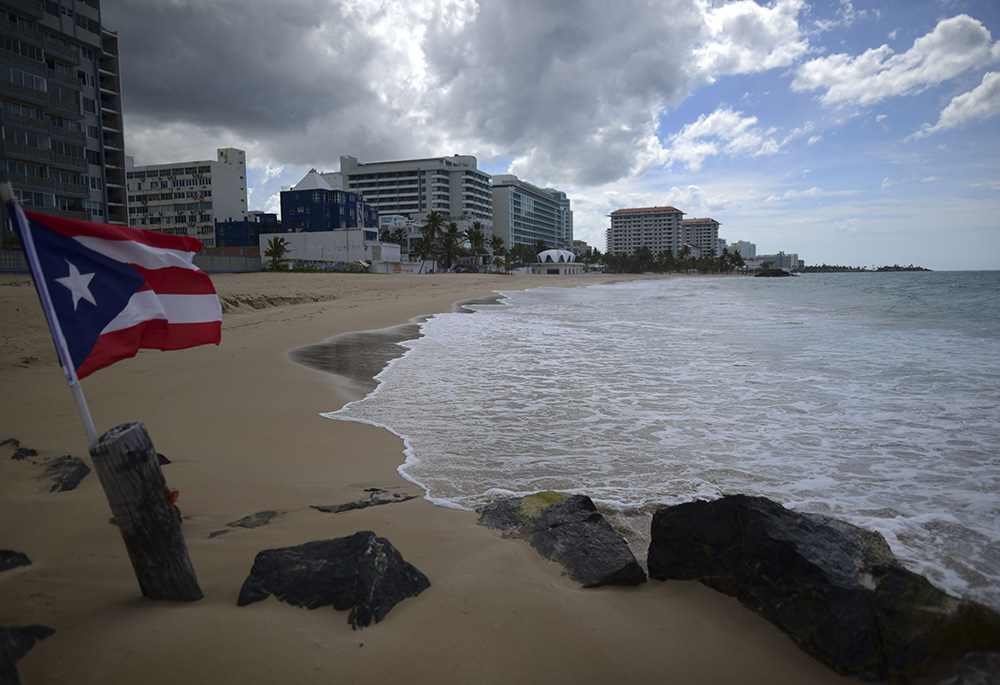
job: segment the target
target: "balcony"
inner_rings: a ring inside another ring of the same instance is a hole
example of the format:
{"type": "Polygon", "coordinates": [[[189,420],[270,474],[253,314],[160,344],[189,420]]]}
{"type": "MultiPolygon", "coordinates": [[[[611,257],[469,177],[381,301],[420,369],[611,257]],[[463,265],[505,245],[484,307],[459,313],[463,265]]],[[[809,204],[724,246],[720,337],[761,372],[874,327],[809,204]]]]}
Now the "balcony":
{"type": "Polygon", "coordinates": [[[7,155],[47,162],[51,162],[52,154],[50,150],[44,150],[24,145],[11,143],[7,143],[6,148],[7,155]]]}
{"type": "MultiPolygon", "coordinates": [[[[36,43],[42,43],[42,35],[40,31],[22,26],[19,25],[12,22],[8,22],[4,32],[21,37],[36,43]]],[[[7,2],[6,4],[15,4],[7,2]]]]}
{"type": "Polygon", "coordinates": [[[46,41],[44,45],[44,51],[53,55],[69,61],[75,65],[79,65],[80,61],[79,50],[74,47],[65,46],[46,41]]]}
{"type": "Polygon", "coordinates": [[[29,15],[33,18],[38,19],[42,18],[44,14],[43,9],[43,2],[40,0],[4,0],[4,4],[15,8],[29,15]]]}
{"type": "Polygon", "coordinates": [[[35,130],[40,132],[49,133],[50,129],[49,123],[43,120],[23,116],[14,114],[7,112],[3,112],[3,118],[4,122],[18,126],[35,130]]]}
{"type": "Polygon", "coordinates": [[[82,116],[79,103],[74,103],[55,99],[51,99],[49,103],[49,107],[61,113],[74,116],[75,118],[79,118],[82,116]]]}
{"type": "Polygon", "coordinates": [[[61,182],[55,182],[55,191],[61,194],[83,196],[85,197],[89,196],[89,190],[86,185],[65,183],[61,182]]]}
{"type": "Polygon", "coordinates": [[[55,183],[52,179],[34,176],[19,174],[10,174],[10,181],[13,186],[23,189],[40,189],[52,191],[55,187],[55,183]]]}
{"type": "Polygon", "coordinates": [[[70,140],[79,143],[85,143],[85,134],[80,131],[74,131],[56,126],[54,126],[51,132],[54,137],[70,140]]]}
{"type": "Polygon", "coordinates": [[[73,157],[59,154],[52,154],[52,164],[84,171],[88,170],[88,164],[86,159],[73,157]]]}
{"type": "Polygon", "coordinates": [[[44,71],[45,67],[44,63],[24,57],[21,55],[5,49],[0,49],[0,60],[22,67],[33,70],[40,70],[44,71]]]}

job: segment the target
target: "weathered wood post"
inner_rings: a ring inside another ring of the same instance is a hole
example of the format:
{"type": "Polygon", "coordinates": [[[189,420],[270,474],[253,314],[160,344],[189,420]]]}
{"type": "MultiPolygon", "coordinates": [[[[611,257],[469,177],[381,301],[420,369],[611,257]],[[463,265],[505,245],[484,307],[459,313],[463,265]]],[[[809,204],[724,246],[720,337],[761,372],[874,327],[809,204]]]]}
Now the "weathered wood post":
{"type": "Polygon", "coordinates": [[[114,520],[120,530],[143,595],[151,599],[163,599],[175,601],[194,601],[203,597],[192,565],[176,511],[172,504],[156,451],[142,421],[119,425],[106,432],[89,452],[111,508],[114,520]]]}

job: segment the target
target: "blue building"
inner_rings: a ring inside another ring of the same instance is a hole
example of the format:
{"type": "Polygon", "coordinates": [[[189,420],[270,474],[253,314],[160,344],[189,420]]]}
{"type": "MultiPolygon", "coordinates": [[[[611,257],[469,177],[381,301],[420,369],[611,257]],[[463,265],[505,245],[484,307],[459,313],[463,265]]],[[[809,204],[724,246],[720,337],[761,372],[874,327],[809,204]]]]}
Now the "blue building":
{"type": "Polygon", "coordinates": [[[215,247],[258,247],[260,234],[276,233],[281,231],[281,225],[276,214],[257,212],[249,212],[249,217],[238,219],[230,218],[224,221],[215,220],[215,247]]]}
{"type": "Polygon", "coordinates": [[[351,228],[372,229],[365,232],[365,240],[378,240],[378,214],[361,194],[333,188],[313,169],[293,189],[281,191],[281,213],[284,232],[315,232],[351,228]]]}

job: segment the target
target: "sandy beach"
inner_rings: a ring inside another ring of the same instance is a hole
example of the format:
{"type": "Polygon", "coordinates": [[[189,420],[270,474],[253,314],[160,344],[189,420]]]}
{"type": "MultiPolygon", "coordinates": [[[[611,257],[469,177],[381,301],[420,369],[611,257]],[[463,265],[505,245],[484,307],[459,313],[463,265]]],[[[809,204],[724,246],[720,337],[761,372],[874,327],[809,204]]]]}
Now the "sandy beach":
{"type": "Polygon", "coordinates": [[[193,603],[153,602],[142,597],[97,476],[92,472],[75,491],[53,493],[41,475],[44,461],[72,453],[90,463],[84,432],[56,360],[30,278],[0,275],[2,441],[13,437],[39,454],[31,460],[11,461],[9,445],[0,451],[0,548],[26,553],[33,564],[0,573],[0,626],[45,625],[56,630],[18,663],[23,683],[306,683],[398,681],[452,683],[564,682],[604,683],[620,679],[651,682],[796,684],[848,682],[800,651],[784,634],[733,600],[693,582],[648,582],[637,588],[583,589],[525,543],[477,525],[475,513],[437,507],[422,499],[334,514],[309,508],[362,499],[367,487],[423,495],[395,472],[403,457],[401,440],[384,430],[320,417],[352,398],[342,379],[289,361],[287,352],[346,332],[381,329],[452,309],[455,302],[506,290],[607,281],[607,276],[554,277],[444,274],[423,276],[259,274],[213,276],[224,307],[223,344],[170,353],[144,351],[82,381],[99,434],[125,421],[144,420],[157,450],[173,462],[163,468],[169,487],[178,490],[186,540],[205,598],[193,603]],[[353,631],[346,615],[329,607],[311,611],[270,599],[242,608],[235,601],[258,551],[343,536],[365,529],[386,538],[432,582],[428,590],[395,606],[383,622],[353,631]],[[268,525],[254,529],[228,528],[226,524],[264,509],[280,512],[268,525]]]}

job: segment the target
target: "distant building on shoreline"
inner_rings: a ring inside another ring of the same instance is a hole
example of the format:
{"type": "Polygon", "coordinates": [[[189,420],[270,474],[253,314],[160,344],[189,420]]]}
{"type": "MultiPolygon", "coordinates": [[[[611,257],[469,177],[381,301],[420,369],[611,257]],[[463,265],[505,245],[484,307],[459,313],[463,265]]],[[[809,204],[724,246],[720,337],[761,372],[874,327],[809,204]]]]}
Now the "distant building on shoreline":
{"type": "Polygon", "coordinates": [[[312,170],[293,188],[280,192],[282,227],[285,232],[314,232],[348,228],[364,228],[368,240],[377,240],[379,223],[377,210],[358,193],[332,188],[318,171],[312,170]]]}
{"type": "Polygon", "coordinates": [[[684,213],[672,206],[620,209],[610,213],[611,226],[607,231],[606,253],[629,255],[641,247],[647,247],[655,254],[669,249],[676,255],[685,241],[683,237],[682,222],[684,213]]]}
{"type": "Polygon", "coordinates": [[[447,157],[363,163],[351,156],[341,156],[340,161],[343,189],[363,195],[365,199],[379,214],[407,216],[411,218],[435,211],[456,222],[461,219],[487,221],[492,221],[493,205],[489,174],[478,170],[476,157],[455,155],[447,157]]]}
{"type": "Polygon", "coordinates": [[[215,247],[215,219],[231,219],[242,220],[248,216],[245,151],[233,148],[219,148],[217,152],[217,160],[178,162],[135,166],[131,157],[126,157],[126,172],[129,195],[129,226],[175,235],[189,235],[197,238],[210,248],[215,247]]]}
{"type": "Polygon", "coordinates": [[[712,218],[693,218],[682,220],[683,242],[698,246],[701,251],[702,255],[710,254],[716,257],[721,256],[725,248],[724,240],[720,249],[718,235],[720,223],[712,218]]]}
{"type": "Polygon", "coordinates": [[[568,196],[563,192],[553,189],[543,189],[521,180],[514,175],[505,174],[492,176],[493,216],[493,234],[502,237],[508,249],[518,245],[537,246],[540,242],[553,249],[571,249],[573,242],[573,216],[568,196]]]}

